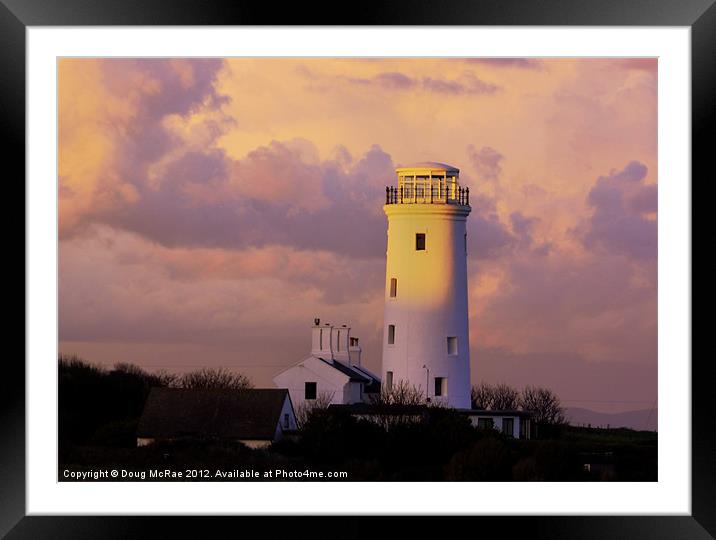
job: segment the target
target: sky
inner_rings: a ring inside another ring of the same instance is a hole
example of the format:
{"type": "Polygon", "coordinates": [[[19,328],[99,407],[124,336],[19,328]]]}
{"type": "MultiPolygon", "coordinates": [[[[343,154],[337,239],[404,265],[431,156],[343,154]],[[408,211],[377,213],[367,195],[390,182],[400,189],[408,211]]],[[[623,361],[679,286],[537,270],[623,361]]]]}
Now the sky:
{"type": "Polygon", "coordinates": [[[395,167],[421,161],[440,161],[459,167],[461,185],[470,187],[472,212],[468,220],[468,274],[472,383],[538,384],[554,389],[565,405],[609,412],[655,407],[657,391],[657,59],[237,58],[229,59],[61,59],[58,64],[59,164],[59,351],[108,366],[121,361],[174,372],[219,365],[248,375],[256,386],[272,386],[272,376],[309,355],[312,319],[350,326],[362,344],[364,365],[380,373],[387,221],[382,209],[386,185],[395,185],[395,167]]]}

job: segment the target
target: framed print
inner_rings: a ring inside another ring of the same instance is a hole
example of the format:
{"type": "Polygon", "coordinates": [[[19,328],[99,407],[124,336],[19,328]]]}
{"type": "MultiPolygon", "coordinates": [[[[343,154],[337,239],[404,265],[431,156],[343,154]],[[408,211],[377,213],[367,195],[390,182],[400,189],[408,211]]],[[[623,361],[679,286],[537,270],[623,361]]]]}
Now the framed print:
{"type": "MultiPolygon", "coordinates": [[[[287,516],[349,516],[359,524],[380,515],[480,516],[482,523],[547,537],[636,536],[706,538],[716,532],[712,422],[705,363],[691,354],[691,176],[704,170],[713,111],[716,8],[708,1],[683,3],[518,2],[369,4],[351,19],[317,5],[273,13],[261,4],[151,2],[134,10],[119,2],[3,2],[3,93],[8,155],[26,179],[26,361],[13,361],[6,393],[0,529],[11,537],[147,535],[150,528],[176,529],[171,516],[287,516]]],[[[206,525],[182,523],[176,531],[190,536],[206,525]]]]}

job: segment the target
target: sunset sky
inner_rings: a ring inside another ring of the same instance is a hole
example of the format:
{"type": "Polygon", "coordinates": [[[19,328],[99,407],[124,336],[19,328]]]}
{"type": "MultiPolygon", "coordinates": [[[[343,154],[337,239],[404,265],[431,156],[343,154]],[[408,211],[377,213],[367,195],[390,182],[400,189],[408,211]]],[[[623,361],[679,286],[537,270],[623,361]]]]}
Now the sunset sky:
{"type": "Polygon", "coordinates": [[[365,365],[380,373],[386,239],[385,186],[395,182],[394,167],[420,161],[440,161],[459,167],[462,185],[470,186],[472,212],[467,222],[472,380],[545,385],[557,391],[566,406],[612,411],[652,408],[657,395],[657,61],[649,59],[239,59],[67,59],[59,61],[59,351],[106,365],[122,362],[179,372],[205,366],[224,366],[247,374],[257,386],[270,386],[275,373],[309,355],[312,319],[351,326],[361,340],[365,365]]]}

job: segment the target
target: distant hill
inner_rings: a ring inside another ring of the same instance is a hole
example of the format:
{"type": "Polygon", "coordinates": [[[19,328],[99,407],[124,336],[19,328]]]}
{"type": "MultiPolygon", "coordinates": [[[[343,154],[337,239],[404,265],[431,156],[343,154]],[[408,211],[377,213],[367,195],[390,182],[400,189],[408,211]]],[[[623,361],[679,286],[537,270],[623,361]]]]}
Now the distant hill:
{"type": "Polygon", "coordinates": [[[658,409],[650,409],[630,411],[618,413],[606,413],[598,412],[587,409],[574,407],[576,408],[566,408],[565,415],[567,417],[569,424],[577,426],[590,425],[593,427],[625,427],[637,430],[642,430],[657,431],[658,409]]]}

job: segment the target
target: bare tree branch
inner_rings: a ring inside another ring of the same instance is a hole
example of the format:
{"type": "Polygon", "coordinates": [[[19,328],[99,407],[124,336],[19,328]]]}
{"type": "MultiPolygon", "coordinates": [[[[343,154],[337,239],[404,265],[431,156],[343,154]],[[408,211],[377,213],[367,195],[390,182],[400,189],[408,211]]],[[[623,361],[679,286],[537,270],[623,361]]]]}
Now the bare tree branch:
{"type": "Polygon", "coordinates": [[[323,391],[318,393],[315,400],[304,400],[295,410],[295,414],[297,425],[300,429],[308,423],[314,415],[326,410],[333,400],[334,394],[323,391]]]}
{"type": "Polygon", "coordinates": [[[562,424],[566,422],[564,415],[564,410],[557,395],[548,388],[529,386],[524,387],[520,399],[520,404],[522,409],[533,413],[535,422],[546,424],[562,424]]]}
{"type": "Polygon", "coordinates": [[[178,387],[190,389],[227,389],[240,390],[254,387],[249,378],[242,374],[238,373],[234,373],[224,368],[203,368],[198,370],[183,374],[178,379],[176,383],[178,387]]]}

